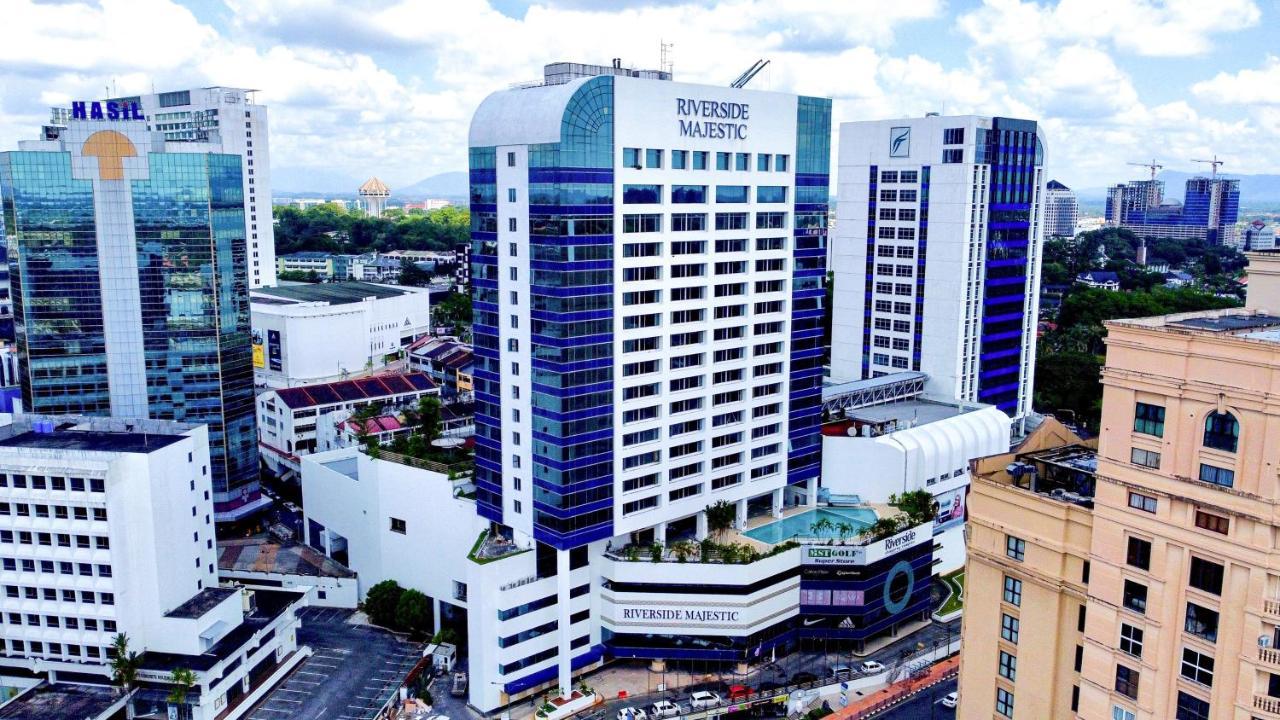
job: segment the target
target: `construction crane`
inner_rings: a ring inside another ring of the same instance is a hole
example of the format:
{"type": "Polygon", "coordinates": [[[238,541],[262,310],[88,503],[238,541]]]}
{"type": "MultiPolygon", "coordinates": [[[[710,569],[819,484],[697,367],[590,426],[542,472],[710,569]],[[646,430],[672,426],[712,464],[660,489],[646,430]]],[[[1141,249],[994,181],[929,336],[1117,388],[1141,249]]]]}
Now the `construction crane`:
{"type": "Polygon", "coordinates": [[[1212,160],[1192,159],[1192,162],[1210,164],[1212,167],[1212,179],[1216,181],[1216,178],[1219,166],[1223,165],[1225,161],[1218,160],[1215,153],[1212,160]]]}
{"type": "Polygon", "coordinates": [[[1152,182],[1156,179],[1157,173],[1158,170],[1163,169],[1163,165],[1157,163],[1154,158],[1151,163],[1131,162],[1126,163],[1129,165],[1149,168],[1152,182]]]}
{"type": "Polygon", "coordinates": [[[748,83],[762,70],[769,64],[770,60],[758,59],[753,65],[730,84],[730,87],[737,88],[742,88],[748,83]]]}

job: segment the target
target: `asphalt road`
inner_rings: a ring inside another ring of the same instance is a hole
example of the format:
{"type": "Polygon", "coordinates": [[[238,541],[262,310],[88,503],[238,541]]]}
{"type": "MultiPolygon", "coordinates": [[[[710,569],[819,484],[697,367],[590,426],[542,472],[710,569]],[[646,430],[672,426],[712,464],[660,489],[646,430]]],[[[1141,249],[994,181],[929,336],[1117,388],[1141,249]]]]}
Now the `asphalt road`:
{"type": "Polygon", "coordinates": [[[369,626],[348,624],[349,610],[309,607],[301,611],[302,625],[298,632],[298,644],[310,646],[315,653],[245,716],[250,720],[370,720],[398,688],[406,675],[421,656],[422,645],[403,641],[389,633],[369,626]]]}
{"type": "Polygon", "coordinates": [[[957,679],[953,678],[936,685],[914,696],[903,703],[887,711],[875,716],[875,720],[954,720],[956,709],[944,707],[940,702],[944,696],[957,689],[957,679]]]}

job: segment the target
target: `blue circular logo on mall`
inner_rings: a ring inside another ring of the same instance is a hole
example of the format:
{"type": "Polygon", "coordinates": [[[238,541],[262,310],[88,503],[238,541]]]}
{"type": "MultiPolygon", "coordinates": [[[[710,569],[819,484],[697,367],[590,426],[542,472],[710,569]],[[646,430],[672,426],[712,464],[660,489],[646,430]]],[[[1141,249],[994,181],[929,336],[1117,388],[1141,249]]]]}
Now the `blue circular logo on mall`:
{"type": "Polygon", "coordinates": [[[890,570],[883,584],[884,609],[891,614],[899,613],[906,608],[914,590],[914,576],[910,563],[904,560],[896,563],[890,570]]]}

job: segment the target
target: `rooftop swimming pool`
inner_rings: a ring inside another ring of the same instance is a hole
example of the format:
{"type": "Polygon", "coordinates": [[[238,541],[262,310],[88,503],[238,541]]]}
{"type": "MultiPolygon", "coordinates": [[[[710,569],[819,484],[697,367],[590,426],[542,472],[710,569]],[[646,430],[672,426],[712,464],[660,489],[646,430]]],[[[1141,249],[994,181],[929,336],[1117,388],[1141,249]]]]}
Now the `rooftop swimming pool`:
{"type": "Polygon", "coordinates": [[[769,544],[777,544],[796,537],[832,539],[840,539],[838,527],[842,522],[852,526],[852,533],[846,537],[854,537],[863,529],[871,525],[878,517],[874,510],[867,508],[824,507],[811,510],[760,526],[743,532],[747,537],[769,544]],[[824,519],[829,520],[832,527],[819,530],[815,533],[812,527],[824,519]]]}

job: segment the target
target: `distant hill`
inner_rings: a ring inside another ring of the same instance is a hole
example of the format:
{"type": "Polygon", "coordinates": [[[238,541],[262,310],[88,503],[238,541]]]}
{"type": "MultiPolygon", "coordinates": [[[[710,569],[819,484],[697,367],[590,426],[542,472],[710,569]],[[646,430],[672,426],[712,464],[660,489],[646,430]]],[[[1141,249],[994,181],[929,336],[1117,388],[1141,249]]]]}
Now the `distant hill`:
{"type": "Polygon", "coordinates": [[[459,171],[454,171],[433,175],[409,186],[401,188],[393,188],[393,195],[398,198],[417,199],[436,198],[455,199],[466,198],[469,193],[469,180],[467,172],[459,171]]]}
{"type": "MultiPolygon", "coordinates": [[[[1241,187],[1241,205],[1246,206],[1269,205],[1280,203],[1280,174],[1241,175],[1223,173],[1223,177],[1239,179],[1241,187]]],[[[1179,171],[1162,171],[1157,177],[1165,182],[1166,198],[1170,200],[1183,200],[1186,179],[1207,173],[1191,173],[1179,171]]],[[[1083,188],[1077,190],[1077,196],[1084,201],[1098,201],[1105,200],[1106,192],[1105,188],[1083,188]]]]}

